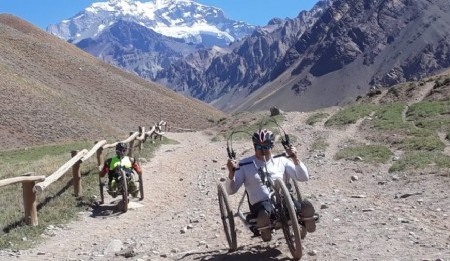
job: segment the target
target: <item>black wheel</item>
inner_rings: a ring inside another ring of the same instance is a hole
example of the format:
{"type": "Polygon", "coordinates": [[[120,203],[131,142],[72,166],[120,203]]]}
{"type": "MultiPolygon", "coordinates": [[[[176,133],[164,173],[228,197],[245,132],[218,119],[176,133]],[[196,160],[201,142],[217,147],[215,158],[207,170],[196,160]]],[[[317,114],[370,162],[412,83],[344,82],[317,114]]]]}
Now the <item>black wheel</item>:
{"type": "Polygon", "coordinates": [[[288,182],[286,185],[289,191],[298,202],[301,202],[302,200],[302,198],[298,183],[298,182],[291,178],[289,178],[288,182]]]}
{"type": "MultiPolygon", "coordinates": [[[[286,184],[287,187],[294,200],[296,200],[298,203],[299,205],[302,201],[302,197],[298,183],[298,182],[291,178],[289,178],[287,183],[286,184]]],[[[301,239],[304,239],[306,235],[306,231],[304,226],[300,226],[301,228],[301,239]]],[[[294,205],[295,207],[295,204],[294,205]]]]}
{"type": "Polygon", "coordinates": [[[122,210],[124,213],[128,211],[128,202],[129,202],[128,198],[128,194],[127,179],[125,171],[120,171],[121,175],[121,186],[122,202],[121,200],[122,206],[122,210]]]}
{"type": "Polygon", "coordinates": [[[143,179],[142,174],[137,176],[139,176],[138,182],[139,180],[139,188],[140,196],[140,200],[143,200],[144,198],[144,194],[143,179]]]}
{"type": "Polygon", "coordinates": [[[233,213],[230,208],[228,197],[228,195],[224,186],[222,183],[218,183],[218,195],[220,211],[225,234],[229,245],[230,251],[235,251],[237,248],[236,230],[235,229],[234,217],[233,213]]]}
{"type": "Polygon", "coordinates": [[[99,174],[99,181],[100,197],[100,203],[103,204],[104,204],[104,188],[105,184],[102,180],[99,174]]]}
{"type": "Polygon", "coordinates": [[[280,215],[283,233],[288,245],[290,251],[294,259],[300,259],[302,255],[302,251],[300,229],[294,205],[290,194],[285,184],[281,179],[277,179],[275,182],[277,206],[280,215]]]}

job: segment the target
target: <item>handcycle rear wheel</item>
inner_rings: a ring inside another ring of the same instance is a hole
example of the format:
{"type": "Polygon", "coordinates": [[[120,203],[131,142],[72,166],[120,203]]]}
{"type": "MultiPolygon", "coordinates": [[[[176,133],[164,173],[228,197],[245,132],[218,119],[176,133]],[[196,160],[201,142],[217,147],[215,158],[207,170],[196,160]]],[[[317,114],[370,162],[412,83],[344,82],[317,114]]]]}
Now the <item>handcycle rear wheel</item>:
{"type": "Polygon", "coordinates": [[[237,248],[236,230],[235,229],[234,216],[229,204],[228,195],[224,187],[223,183],[218,183],[218,195],[220,211],[225,234],[228,242],[230,251],[235,251],[237,248]]]}
{"type": "Polygon", "coordinates": [[[99,181],[100,197],[100,204],[104,204],[104,189],[105,183],[103,182],[101,177],[100,176],[99,174],[99,181]]]}
{"type": "Polygon", "coordinates": [[[275,182],[277,206],[280,208],[279,211],[281,217],[281,222],[283,233],[288,245],[290,251],[294,259],[300,259],[302,255],[302,251],[300,230],[296,213],[292,198],[284,182],[280,179],[276,179],[275,182]]]}
{"type": "Polygon", "coordinates": [[[128,196],[128,188],[127,179],[125,171],[120,171],[121,175],[121,179],[122,185],[121,183],[122,189],[121,188],[122,200],[122,210],[124,213],[128,211],[128,201],[129,203],[128,196]]]}
{"type": "Polygon", "coordinates": [[[301,202],[302,200],[302,198],[298,183],[298,182],[291,178],[289,178],[287,186],[289,190],[294,197],[298,202],[301,202]],[[292,188],[293,186],[293,190],[292,188]]]}

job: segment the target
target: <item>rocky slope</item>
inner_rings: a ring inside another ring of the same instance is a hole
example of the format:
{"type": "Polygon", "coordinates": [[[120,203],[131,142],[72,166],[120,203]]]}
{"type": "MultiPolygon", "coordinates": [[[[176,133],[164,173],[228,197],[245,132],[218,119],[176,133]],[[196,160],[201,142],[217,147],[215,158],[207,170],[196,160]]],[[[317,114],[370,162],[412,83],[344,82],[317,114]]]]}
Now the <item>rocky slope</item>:
{"type": "Polygon", "coordinates": [[[343,0],[334,2],[332,6],[309,31],[303,34],[284,58],[275,68],[272,81],[256,92],[235,110],[253,109],[257,110],[275,104],[287,110],[306,110],[340,104],[344,104],[358,95],[365,95],[370,88],[389,86],[401,82],[415,80],[437,73],[450,65],[447,51],[450,45],[449,29],[450,25],[449,6],[447,1],[436,0],[432,1],[378,1],[343,0]]]}

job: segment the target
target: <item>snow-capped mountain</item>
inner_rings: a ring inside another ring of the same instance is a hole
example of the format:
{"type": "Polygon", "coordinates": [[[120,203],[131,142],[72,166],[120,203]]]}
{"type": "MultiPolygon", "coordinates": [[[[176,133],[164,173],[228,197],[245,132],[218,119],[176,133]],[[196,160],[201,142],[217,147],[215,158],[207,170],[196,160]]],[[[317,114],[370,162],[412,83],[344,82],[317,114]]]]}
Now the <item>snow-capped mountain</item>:
{"type": "Polygon", "coordinates": [[[133,22],[148,28],[162,35],[174,38],[183,39],[185,43],[198,44],[203,44],[206,48],[214,45],[221,46],[225,46],[252,33],[256,27],[243,22],[231,20],[225,17],[222,11],[217,8],[203,5],[191,0],[152,0],[148,1],[122,0],[110,0],[106,2],[96,2],[70,19],[64,20],[57,24],[48,26],[46,31],[70,42],[75,43],[88,38],[94,38],[107,28],[113,25],[119,20],[133,22]]]}

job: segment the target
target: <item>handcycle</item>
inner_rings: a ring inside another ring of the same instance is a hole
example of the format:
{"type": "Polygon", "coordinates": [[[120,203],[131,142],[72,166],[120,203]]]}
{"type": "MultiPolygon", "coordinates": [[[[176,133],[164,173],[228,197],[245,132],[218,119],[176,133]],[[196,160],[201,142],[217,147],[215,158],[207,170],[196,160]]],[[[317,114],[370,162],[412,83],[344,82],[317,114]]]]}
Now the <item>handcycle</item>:
{"type": "MultiPolygon", "coordinates": [[[[268,229],[272,232],[276,230],[282,229],[285,238],[290,252],[294,259],[300,259],[302,255],[302,250],[301,241],[307,233],[303,224],[303,217],[300,221],[297,216],[296,207],[294,203],[294,199],[301,203],[302,197],[297,182],[290,178],[285,180],[277,178],[273,179],[265,166],[258,168],[254,162],[239,163],[239,167],[249,164],[254,164],[255,168],[257,169],[263,183],[269,190],[270,201],[274,210],[270,217],[270,224],[266,227],[257,227],[255,217],[249,212],[245,212],[241,210],[247,193],[243,194],[238,206],[236,214],[231,209],[227,192],[223,182],[218,184],[218,195],[220,212],[224,230],[230,251],[237,251],[237,241],[234,216],[238,216],[249,229],[253,232],[256,230],[268,229]]],[[[227,151],[229,159],[235,159],[235,153],[231,147],[231,150],[227,140],[227,151]]],[[[289,136],[285,134],[281,144],[286,148],[290,147],[289,136]]],[[[275,156],[276,157],[287,156],[285,153],[275,156]]]]}
{"type": "MultiPolygon", "coordinates": [[[[292,256],[297,259],[301,258],[302,254],[301,239],[302,235],[301,227],[298,220],[295,206],[293,202],[291,193],[285,183],[282,179],[272,179],[272,177],[261,168],[257,171],[266,179],[264,183],[270,191],[270,198],[274,211],[270,217],[270,223],[268,227],[257,228],[255,220],[247,218],[251,215],[249,212],[243,212],[241,209],[247,194],[245,192],[242,196],[237,209],[237,215],[252,232],[255,229],[260,230],[269,228],[271,231],[280,229],[281,228],[292,256]]],[[[226,237],[229,245],[230,251],[235,251],[237,248],[237,241],[234,218],[235,216],[230,206],[227,192],[223,183],[218,183],[218,194],[221,217],[226,237]]],[[[292,180],[290,184],[294,184],[298,187],[295,181],[292,180]]]]}
{"type": "MultiPolygon", "coordinates": [[[[127,169],[122,166],[117,166],[114,173],[112,182],[116,182],[115,183],[116,190],[109,190],[109,188],[106,190],[108,194],[114,198],[120,195],[121,199],[120,204],[122,208],[122,212],[128,212],[129,194],[130,196],[129,186],[130,182],[134,182],[138,189],[139,199],[143,201],[144,197],[143,180],[142,175],[137,174],[132,170],[127,169]]],[[[99,175],[99,185],[101,201],[100,203],[104,205],[104,187],[107,186],[101,177],[99,175]]]]}

